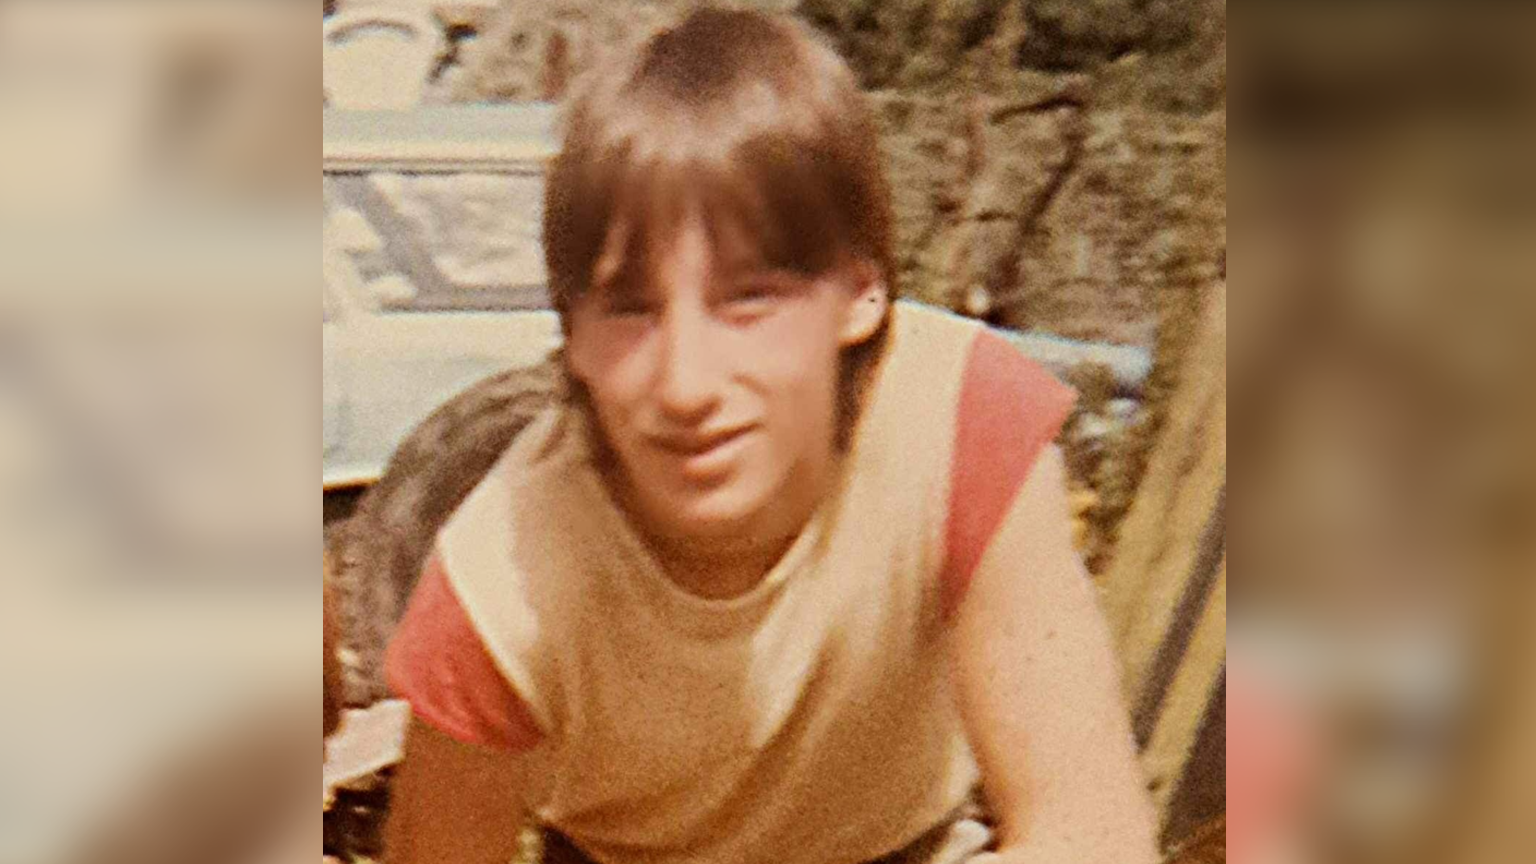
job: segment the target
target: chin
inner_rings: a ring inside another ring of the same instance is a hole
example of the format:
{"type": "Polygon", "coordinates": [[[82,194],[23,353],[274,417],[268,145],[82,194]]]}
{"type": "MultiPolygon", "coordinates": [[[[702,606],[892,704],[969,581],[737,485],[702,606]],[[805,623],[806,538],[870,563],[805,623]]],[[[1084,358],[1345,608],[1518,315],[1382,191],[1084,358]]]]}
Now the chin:
{"type": "Polygon", "coordinates": [[[677,536],[704,539],[728,538],[738,536],[750,527],[766,509],[771,499],[760,484],[749,483],[747,478],[740,478],[716,488],[707,490],[691,490],[680,494],[670,501],[658,502],[657,510],[670,525],[677,536]]]}
{"type": "Polygon", "coordinates": [[[674,510],[670,516],[681,535],[702,538],[718,538],[738,534],[749,526],[763,509],[756,501],[743,501],[740,496],[725,494],[721,495],[709,495],[674,510]]]}

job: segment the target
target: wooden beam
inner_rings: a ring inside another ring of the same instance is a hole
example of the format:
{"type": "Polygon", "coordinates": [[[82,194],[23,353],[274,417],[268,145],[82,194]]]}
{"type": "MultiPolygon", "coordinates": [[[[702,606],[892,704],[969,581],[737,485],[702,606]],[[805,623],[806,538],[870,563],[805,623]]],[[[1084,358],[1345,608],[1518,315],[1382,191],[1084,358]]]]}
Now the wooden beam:
{"type": "Polygon", "coordinates": [[[1197,736],[1226,663],[1226,622],[1227,588],[1226,569],[1223,565],[1218,582],[1205,607],[1183,660],[1166,695],[1156,724],[1142,756],[1143,768],[1158,812],[1167,815],[1193,750],[1197,736]]]}
{"type": "Polygon", "coordinates": [[[1187,360],[1183,387],[1173,398],[1167,428],[1155,446],[1148,473],[1123,527],[1114,561],[1101,583],[1104,603],[1122,665],[1124,695],[1129,705],[1141,704],[1165,640],[1181,623],[1176,619],[1181,609],[1191,609],[1186,589],[1202,563],[1202,553],[1209,554],[1212,538],[1208,533],[1218,512],[1226,482],[1226,307],[1224,289],[1213,295],[1203,323],[1203,332],[1187,360]]]}
{"type": "Polygon", "coordinates": [[[1226,302],[1224,286],[1210,297],[1196,340],[1187,357],[1181,389],[1173,396],[1165,432],[1155,445],[1146,477],[1123,527],[1112,565],[1099,585],[1122,668],[1122,689],[1143,754],[1145,778],[1165,827],[1169,824],[1170,808],[1187,768],[1204,718],[1225,665],[1226,603],[1225,489],[1226,485],[1226,302]]]}

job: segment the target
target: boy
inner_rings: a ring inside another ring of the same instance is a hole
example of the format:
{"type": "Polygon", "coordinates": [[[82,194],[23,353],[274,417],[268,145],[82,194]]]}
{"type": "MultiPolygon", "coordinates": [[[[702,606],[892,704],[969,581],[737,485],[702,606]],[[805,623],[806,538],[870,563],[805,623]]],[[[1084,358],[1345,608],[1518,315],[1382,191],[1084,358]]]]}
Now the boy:
{"type": "Polygon", "coordinates": [[[991,848],[1007,862],[1152,862],[1151,829],[1104,631],[1069,539],[1061,459],[1050,444],[1075,397],[981,325],[893,301],[891,208],[872,120],[848,68],[791,22],[754,13],[701,10],[592,82],[573,100],[563,150],[549,173],[544,233],[553,299],[566,328],[567,397],[523,432],[445,526],[388,656],[390,682],[415,708],[386,841],[393,864],[507,863],[525,815],[544,825],[551,861],[765,864],[967,861],[991,848]],[[995,838],[966,809],[978,780],[998,827],[995,838]]]}

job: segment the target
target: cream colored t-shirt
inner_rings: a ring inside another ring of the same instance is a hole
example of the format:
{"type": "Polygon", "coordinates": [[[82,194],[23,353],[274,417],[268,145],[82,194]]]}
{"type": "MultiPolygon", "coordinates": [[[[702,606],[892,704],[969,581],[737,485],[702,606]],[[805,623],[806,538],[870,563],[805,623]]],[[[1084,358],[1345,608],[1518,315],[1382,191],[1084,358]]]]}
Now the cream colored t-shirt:
{"type": "Polygon", "coordinates": [[[916,305],[896,304],[889,350],[850,445],[840,482],[778,565],[749,594],[723,601],[700,599],[670,582],[605,487],[576,411],[556,408],[523,433],[451,519],[439,537],[436,570],[444,585],[423,584],[391,652],[391,680],[424,719],[461,739],[527,748],[533,776],[527,806],[598,861],[610,863],[856,864],[902,848],[962,805],[979,777],[949,693],[943,631],[973,566],[1041,448],[1054,436],[1074,395],[977,323],[916,305]],[[444,622],[459,612],[490,672],[477,669],[463,638],[444,637],[444,622]],[[970,452],[968,470],[956,464],[956,448],[970,452]]]}

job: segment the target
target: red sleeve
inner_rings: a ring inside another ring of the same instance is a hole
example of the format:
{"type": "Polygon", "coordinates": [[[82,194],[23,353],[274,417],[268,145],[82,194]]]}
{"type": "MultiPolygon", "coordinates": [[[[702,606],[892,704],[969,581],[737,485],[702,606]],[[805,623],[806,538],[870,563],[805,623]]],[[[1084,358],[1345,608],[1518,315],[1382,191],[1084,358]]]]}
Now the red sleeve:
{"type": "Polygon", "coordinates": [[[957,414],[946,538],[946,557],[941,579],[941,599],[946,618],[959,607],[988,545],[1044,448],[1053,441],[1072,411],[1078,395],[996,332],[983,329],[976,337],[964,372],[957,414]]]}
{"type": "Polygon", "coordinates": [[[453,591],[440,560],[434,555],[429,561],[386,655],[386,677],[392,690],[411,705],[415,717],[458,741],[503,750],[526,750],[536,745],[543,736],[531,713],[502,675],[453,591]]]}

